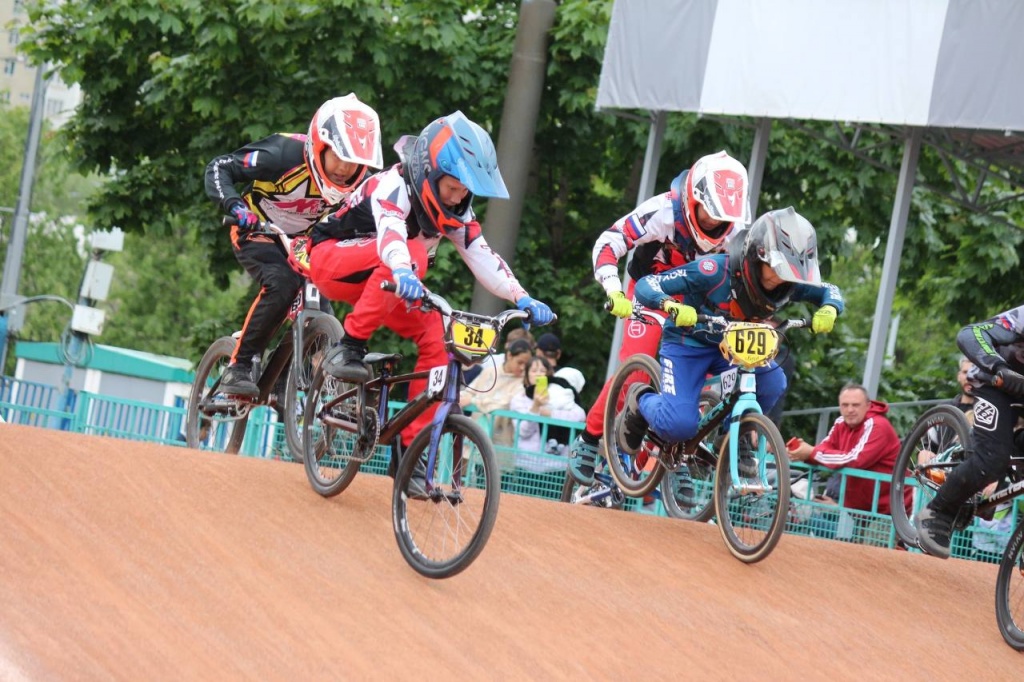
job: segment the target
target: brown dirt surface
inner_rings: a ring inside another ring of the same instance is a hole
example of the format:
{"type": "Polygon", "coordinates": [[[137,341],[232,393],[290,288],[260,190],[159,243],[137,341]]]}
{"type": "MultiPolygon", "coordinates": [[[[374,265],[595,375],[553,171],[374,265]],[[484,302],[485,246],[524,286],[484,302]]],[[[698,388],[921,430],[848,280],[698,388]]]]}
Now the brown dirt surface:
{"type": "Polygon", "coordinates": [[[400,556],[390,522],[390,479],[362,474],[337,498],[323,499],[310,489],[301,466],[15,425],[0,425],[0,680],[409,679],[440,676],[476,679],[613,679],[798,680],[1019,679],[1023,659],[1001,641],[993,613],[996,567],[787,535],[766,561],[746,566],[730,556],[716,527],[503,495],[495,532],[480,557],[463,574],[435,582],[417,575],[400,556]]]}

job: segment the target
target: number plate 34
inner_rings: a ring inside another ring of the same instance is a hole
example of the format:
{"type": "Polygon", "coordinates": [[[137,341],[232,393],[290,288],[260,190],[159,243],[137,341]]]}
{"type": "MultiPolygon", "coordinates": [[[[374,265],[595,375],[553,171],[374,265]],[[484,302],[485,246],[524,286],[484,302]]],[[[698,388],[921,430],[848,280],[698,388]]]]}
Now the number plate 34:
{"type": "Polygon", "coordinates": [[[488,353],[492,347],[497,337],[497,330],[489,326],[467,324],[460,321],[454,321],[452,331],[452,336],[456,348],[470,355],[482,355],[488,353]]]}

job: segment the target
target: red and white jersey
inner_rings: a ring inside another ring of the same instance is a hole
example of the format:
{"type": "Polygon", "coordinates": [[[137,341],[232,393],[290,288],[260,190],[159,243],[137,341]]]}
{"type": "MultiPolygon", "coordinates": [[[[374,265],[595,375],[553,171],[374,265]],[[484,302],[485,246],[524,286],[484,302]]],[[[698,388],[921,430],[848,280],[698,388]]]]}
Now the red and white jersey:
{"type": "Polygon", "coordinates": [[[367,178],[352,194],[340,209],[315,227],[313,236],[314,244],[329,239],[348,239],[376,235],[379,258],[389,269],[410,268],[412,264],[407,245],[409,239],[419,239],[431,253],[435,251],[442,237],[449,238],[478,281],[492,294],[513,303],[527,294],[501,256],[492,250],[487,243],[478,222],[474,219],[457,228],[447,229],[440,234],[428,236],[417,225],[407,186],[400,170],[400,164],[391,168],[367,178]]]}
{"type": "Polygon", "coordinates": [[[643,258],[638,248],[630,265],[629,275],[635,280],[645,275],[655,273],[692,261],[697,253],[691,239],[684,237],[684,233],[676,224],[670,192],[665,192],[643,202],[633,211],[621,218],[599,236],[594,246],[592,254],[595,277],[608,294],[623,290],[619,274],[619,260],[634,248],[646,244],[652,245],[650,249],[643,249],[643,258]]]}

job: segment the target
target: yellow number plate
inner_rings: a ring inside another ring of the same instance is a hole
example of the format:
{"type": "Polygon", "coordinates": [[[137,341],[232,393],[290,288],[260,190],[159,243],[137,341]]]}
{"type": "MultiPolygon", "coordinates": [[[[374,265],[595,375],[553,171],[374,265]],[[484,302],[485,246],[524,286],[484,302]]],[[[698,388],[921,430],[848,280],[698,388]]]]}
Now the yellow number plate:
{"type": "Polygon", "coordinates": [[[732,323],[725,333],[721,348],[724,356],[731,362],[749,368],[765,365],[775,357],[778,351],[779,338],[776,330],[762,324],[752,323],[732,323]]]}
{"type": "Polygon", "coordinates": [[[471,354],[485,354],[490,350],[496,339],[497,332],[493,327],[470,325],[457,321],[453,323],[453,339],[457,348],[471,354]]]}

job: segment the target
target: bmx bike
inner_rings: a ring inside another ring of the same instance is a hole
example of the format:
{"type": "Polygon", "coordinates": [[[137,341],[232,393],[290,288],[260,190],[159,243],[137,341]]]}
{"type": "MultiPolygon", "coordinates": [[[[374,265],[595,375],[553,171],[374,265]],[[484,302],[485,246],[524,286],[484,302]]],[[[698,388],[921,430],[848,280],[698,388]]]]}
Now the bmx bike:
{"type": "MultiPolygon", "coordinates": [[[[938,405],[924,412],[915,422],[904,441],[895,465],[890,491],[890,504],[893,523],[898,536],[907,545],[920,548],[917,531],[903,503],[905,490],[912,485],[915,489],[913,509],[920,509],[933,499],[948,473],[973,454],[972,427],[963,413],[952,405],[938,405]]],[[[1007,644],[1019,651],[1024,651],[1024,525],[1017,523],[1008,541],[1000,562],[995,593],[996,616],[1000,632],[1007,644]]],[[[961,507],[953,522],[954,530],[965,530],[976,517],[992,519],[997,508],[1008,503],[1024,494],[1024,459],[1014,457],[1007,474],[1008,484],[987,497],[977,493],[961,507]]]]}
{"type": "MultiPolygon", "coordinates": [[[[790,466],[785,443],[775,424],[764,415],[756,399],[756,368],[768,365],[777,353],[782,336],[787,330],[809,326],[808,319],[793,319],[774,326],[763,323],[730,321],[722,317],[698,315],[698,321],[706,323],[711,333],[720,332],[723,338],[719,350],[732,367],[721,375],[721,400],[701,415],[696,435],[685,442],[667,442],[649,429],[637,454],[624,453],[616,445],[626,391],[633,383],[644,382],[658,392],[661,388],[661,367],[654,358],[638,353],[621,364],[613,378],[605,413],[604,453],[617,486],[628,496],[647,495],[658,486],[667,471],[674,472],[687,465],[696,484],[701,478],[711,481],[709,489],[717,524],[731,554],[745,563],[759,562],[771,553],[781,537],[790,511],[790,466]],[[706,442],[721,430],[723,438],[717,440],[719,451],[706,442]],[[750,475],[740,475],[743,464],[750,475]]],[[[708,514],[708,503],[695,513],[708,514]]]]}
{"type": "MultiPolygon", "coordinates": [[[[697,461],[697,457],[687,463],[685,474],[689,476],[694,498],[685,502],[677,498],[678,482],[676,477],[684,474],[682,467],[674,471],[666,471],[652,496],[661,502],[667,517],[704,523],[712,518],[714,512],[712,489],[713,473],[718,459],[712,454],[707,460],[697,461]]],[[[595,466],[594,482],[589,485],[580,484],[567,471],[560,499],[563,502],[614,509],[622,509],[630,498],[618,486],[608,469],[607,459],[600,455],[595,466]]],[[[713,390],[705,390],[701,397],[700,409],[702,415],[721,401],[713,390]]],[[[638,457],[636,463],[637,467],[646,468],[648,460],[638,457]]],[[[705,444],[706,452],[713,453],[710,436],[705,444]]],[[[705,389],[716,388],[709,382],[705,389]]]]}
{"type": "MultiPolygon", "coordinates": [[[[306,279],[289,311],[287,321],[291,328],[283,334],[278,345],[264,353],[266,359],[253,363],[253,379],[259,388],[259,397],[252,397],[223,393],[220,387],[221,377],[228,366],[237,342],[233,335],[216,339],[205,352],[197,367],[187,406],[186,423],[186,441],[189,447],[198,448],[204,445],[201,430],[208,425],[210,432],[209,439],[216,443],[223,443],[225,452],[235,455],[240,449],[252,409],[262,406],[276,407],[282,419],[287,447],[292,460],[301,461],[303,454],[300,421],[314,366],[328,348],[342,338],[342,326],[332,313],[322,311],[319,290],[309,281],[308,236],[290,237],[276,225],[264,221],[252,234],[273,237],[289,256],[289,263],[306,279]]],[[[227,217],[224,224],[234,224],[234,218],[227,217]]]]}
{"type": "MultiPolygon", "coordinates": [[[[451,577],[466,569],[482,551],[491,533],[497,515],[500,490],[500,472],[493,446],[482,426],[460,412],[459,399],[465,365],[477,364],[492,356],[504,325],[515,319],[531,320],[529,312],[508,309],[493,317],[456,310],[442,297],[428,291],[419,303],[424,311],[436,310],[440,315],[448,364],[417,372],[396,374],[401,354],[368,353],[363,361],[371,370],[371,379],[361,383],[350,383],[328,376],[319,365],[313,377],[306,404],[303,432],[305,470],[312,488],[323,497],[335,496],[348,487],[362,464],[374,456],[378,445],[391,445],[391,465],[395,468],[392,501],[393,530],[403,558],[419,573],[434,580],[451,577]],[[389,417],[389,397],[394,387],[426,378],[427,388],[389,417]],[[422,430],[404,450],[399,432],[435,404],[437,408],[429,428],[422,430]]],[[[394,291],[394,285],[386,281],[381,287],[394,291]]]]}

